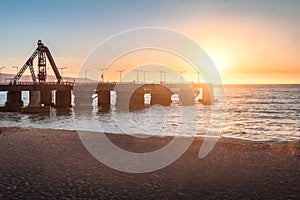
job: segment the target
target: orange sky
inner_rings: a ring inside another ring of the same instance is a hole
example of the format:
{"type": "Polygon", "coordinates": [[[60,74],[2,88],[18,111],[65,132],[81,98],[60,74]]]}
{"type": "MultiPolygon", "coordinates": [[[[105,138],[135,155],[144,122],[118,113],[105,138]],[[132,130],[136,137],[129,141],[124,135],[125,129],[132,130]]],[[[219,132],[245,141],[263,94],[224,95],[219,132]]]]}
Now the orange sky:
{"type": "Polygon", "coordinates": [[[293,40],[288,30],[273,23],[269,23],[265,21],[248,20],[246,24],[243,20],[228,18],[224,18],[223,21],[211,21],[202,25],[201,28],[193,27],[193,25],[184,25],[186,30],[190,30],[188,34],[198,42],[207,52],[218,68],[224,83],[300,83],[300,70],[299,47],[293,40]]]}

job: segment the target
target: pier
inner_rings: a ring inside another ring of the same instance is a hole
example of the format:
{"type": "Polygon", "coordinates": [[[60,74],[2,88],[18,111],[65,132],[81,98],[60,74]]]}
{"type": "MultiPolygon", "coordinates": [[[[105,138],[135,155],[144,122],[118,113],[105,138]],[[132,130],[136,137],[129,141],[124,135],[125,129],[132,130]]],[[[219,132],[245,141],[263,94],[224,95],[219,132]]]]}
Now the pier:
{"type": "Polygon", "coordinates": [[[30,108],[34,112],[45,111],[45,107],[66,108],[71,108],[72,93],[75,97],[75,107],[80,108],[84,108],[91,106],[94,98],[93,95],[96,93],[99,106],[105,109],[109,108],[111,103],[111,91],[115,91],[117,96],[116,101],[117,108],[123,110],[129,109],[130,110],[140,109],[145,107],[145,94],[150,94],[151,98],[150,105],[158,104],[164,106],[169,106],[172,102],[170,97],[174,94],[178,94],[179,96],[180,105],[184,106],[193,105],[196,97],[202,89],[202,97],[201,102],[206,105],[211,105],[214,100],[212,93],[213,89],[212,85],[206,84],[139,84],[131,83],[101,82],[93,84],[85,83],[57,83],[45,83],[41,84],[25,83],[19,82],[21,83],[15,85],[5,84],[0,84],[0,91],[7,91],[7,100],[4,107],[0,107],[0,111],[13,112],[30,112],[30,108]],[[22,100],[22,91],[29,91],[29,105],[25,108],[22,100]]]}
{"type": "Polygon", "coordinates": [[[194,105],[196,96],[201,94],[201,104],[210,105],[214,102],[213,87],[211,84],[200,84],[194,83],[188,84],[164,83],[160,84],[154,83],[149,83],[115,82],[63,82],[62,77],[48,48],[39,40],[36,49],[14,77],[9,83],[0,83],[0,91],[7,91],[7,99],[4,107],[0,107],[0,112],[23,112],[28,113],[49,112],[52,107],[67,109],[72,107],[72,93],[75,97],[75,108],[85,108],[91,106],[95,95],[97,94],[98,106],[104,109],[109,109],[111,100],[111,91],[115,91],[117,96],[116,101],[116,105],[118,109],[131,111],[145,107],[145,95],[151,95],[150,105],[154,105],[158,104],[164,106],[168,106],[172,103],[171,96],[177,93],[179,97],[179,102],[181,106],[185,106],[194,105]],[[46,60],[47,58],[56,77],[56,82],[46,82],[47,75],[46,60]],[[29,68],[33,82],[20,82],[21,77],[28,68],[29,68]],[[29,105],[25,107],[22,98],[22,91],[29,91],[29,105]],[[34,73],[33,62],[36,57],[38,58],[38,71],[37,75],[34,73]]]}

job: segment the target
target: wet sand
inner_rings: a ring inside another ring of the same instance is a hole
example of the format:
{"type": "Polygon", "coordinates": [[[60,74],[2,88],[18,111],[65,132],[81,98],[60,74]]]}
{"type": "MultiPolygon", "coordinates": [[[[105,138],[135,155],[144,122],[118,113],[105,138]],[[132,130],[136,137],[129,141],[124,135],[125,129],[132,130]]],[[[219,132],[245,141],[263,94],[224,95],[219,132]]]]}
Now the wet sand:
{"type": "MultiPolygon", "coordinates": [[[[198,158],[199,149],[203,140],[199,138],[195,139],[192,145],[179,159],[169,166],[157,171],[141,174],[137,174],[120,172],[110,168],[99,162],[87,152],[75,131],[53,130],[22,128],[0,128],[0,181],[0,199],[300,199],[300,141],[284,142],[274,144],[254,143],[229,139],[220,139],[208,156],[203,159],[198,158]]],[[[120,147],[137,152],[149,151],[163,146],[169,142],[171,138],[160,138],[138,139],[124,135],[108,134],[109,138],[120,147]]]]}

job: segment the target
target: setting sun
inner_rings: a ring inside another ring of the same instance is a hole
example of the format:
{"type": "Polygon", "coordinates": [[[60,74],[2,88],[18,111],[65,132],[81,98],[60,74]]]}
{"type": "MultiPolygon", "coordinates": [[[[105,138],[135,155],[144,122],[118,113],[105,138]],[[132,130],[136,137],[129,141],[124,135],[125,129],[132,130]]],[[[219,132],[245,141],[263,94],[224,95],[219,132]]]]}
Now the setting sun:
{"type": "Polygon", "coordinates": [[[221,54],[214,53],[216,54],[209,54],[209,55],[216,67],[219,71],[220,72],[224,71],[228,68],[229,64],[229,59],[226,55],[219,53],[221,54]]]}

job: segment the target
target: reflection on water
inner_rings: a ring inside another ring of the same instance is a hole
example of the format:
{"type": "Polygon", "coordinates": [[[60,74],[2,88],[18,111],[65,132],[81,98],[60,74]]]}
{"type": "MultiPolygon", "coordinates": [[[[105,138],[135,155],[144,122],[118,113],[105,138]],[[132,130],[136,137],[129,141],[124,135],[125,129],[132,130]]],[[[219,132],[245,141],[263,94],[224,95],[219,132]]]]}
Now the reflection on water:
{"type": "MultiPolygon", "coordinates": [[[[1,120],[0,126],[7,127],[13,126],[64,129],[74,130],[78,129],[105,132],[136,134],[165,135],[192,135],[195,133],[198,135],[205,135],[212,111],[211,107],[198,104],[191,106],[186,106],[184,112],[193,114],[185,116],[185,120],[182,120],[182,108],[176,104],[168,107],[153,106],[145,109],[129,113],[118,111],[115,106],[108,107],[96,107],[97,103],[95,100],[93,105],[82,109],[73,108],[69,109],[52,109],[51,113],[47,114],[0,113],[1,120]]],[[[223,129],[222,136],[258,141],[266,141],[289,140],[300,139],[300,85],[294,85],[292,86],[287,85],[283,86],[234,86],[226,87],[226,105],[227,109],[226,118],[226,123],[223,129]]],[[[0,92],[0,104],[5,105],[5,93],[0,92]]],[[[23,102],[28,105],[28,92],[23,94],[23,102]]],[[[116,96],[112,93],[112,102],[116,96]]],[[[213,115],[218,118],[218,112],[213,115]]],[[[213,108],[217,110],[217,106],[213,108]]]]}

